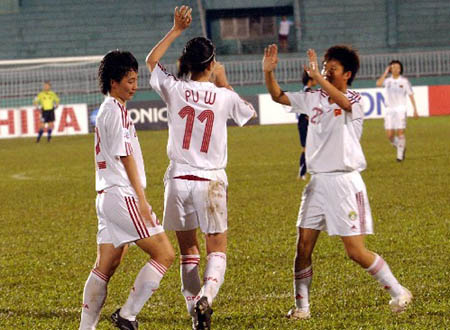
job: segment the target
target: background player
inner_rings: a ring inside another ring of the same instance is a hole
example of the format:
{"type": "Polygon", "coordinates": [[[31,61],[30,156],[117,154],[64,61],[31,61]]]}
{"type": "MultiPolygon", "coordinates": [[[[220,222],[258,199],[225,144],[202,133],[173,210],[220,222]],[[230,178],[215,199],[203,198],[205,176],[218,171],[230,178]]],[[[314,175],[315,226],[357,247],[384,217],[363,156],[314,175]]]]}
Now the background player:
{"type": "Polygon", "coordinates": [[[181,270],[182,292],[185,298],[188,311],[193,318],[194,329],[210,329],[212,311],[211,306],[223,282],[226,268],[227,229],[227,189],[228,183],[225,171],[227,160],[227,119],[233,119],[240,127],[256,114],[253,107],[238,96],[227,83],[224,68],[215,61],[215,47],[209,39],[199,37],[188,41],[178,62],[179,70],[176,77],[166,71],[159,61],[173,42],[191,24],[191,9],[185,6],[175,8],[173,27],[166,35],[150,52],[147,57],[147,65],[151,73],[150,85],[167,104],[169,136],[167,150],[170,163],[165,175],[164,228],[168,230],[175,230],[181,253],[181,270]],[[198,226],[205,235],[207,262],[203,278],[205,283],[201,286],[198,270],[200,253],[196,230],[198,226]],[[214,70],[216,85],[208,81],[214,70]]]}
{"type": "Polygon", "coordinates": [[[52,131],[54,127],[55,115],[55,109],[58,107],[60,100],[56,93],[51,90],[51,85],[49,81],[45,81],[43,85],[43,89],[36,97],[33,102],[33,105],[39,105],[41,112],[41,121],[37,139],[36,142],[40,142],[41,137],[44,131],[45,125],[46,124],[48,125],[47,130],[47,141],[50,142],[51,138],[52,131]]]}
{"type": "Polygon", "coordinates": [[[288,317],[294,319],[305,319],[310,317],[309,292],[313,272],[311,256],[320,231],[327,231],[329,235],[337,235],[341,237],[348,256],[364,268],[391,294],[390,306],[394,312],[402,312],[412,299],[411,293],[398,283],[384,260],[378,255],[366,249],[364,242],[365,235],[372,233],[372,221],[369,203],[364,183],[359,172],[365,169],[366,163],[359,140],[361,136],[364,113],[360,95],[346,88],[352,83],[359,66],[359,58],[355,51],[345,46],[335,46],[328,49],[324,57],[324,66],[325,78],[319,73],[316,53],[312,50],[308,51],[309,62],[308,73],[322,88],[316,91],[285,93],[281,90],[273,74],[278,61],[276,45],[270,45],[265,50],[263,64],[266,86],[274,101],[286,105],[291,105],[294,111],[300,111],[309,115],[309,124],[306,155],[311,180],[304,190],[297,223],[298,231],[297,248],[294,267],[294,287],[296,307],[289,311],[288,317]]]}
{"type": "MultiPolygon", "coordinates": [[[[297,126],[299,134],[301,147],[302,147],[302,151],[300,157],[299,164],[299,168],[298,179],[306,180],[307,167],[305,157],[305,152],[306,140],[308,128],[308,115],[301,113],[296,114],[298,121],[297,126]]],[[[302,78],[302,82],[304,86],[303,88],[303,92],[307,92],[312,90],[312,89],[317,83],[309,76],[305,69],[302,78]]]]}
{"type": "Polygon", "coordinates": [[[392,60],[382,75],[375,84],[379,87],[384,86],[386,93],[386,104],[385,127],[386,133],[388,138],[397,149],[397,161],[403,161],[405,157],[406,145],[405,131],[406,127],[407,111],[407,97],[408,95],[414,110],[414,118],[418,119],[418,114],[414,97],[410,82],[407,78],[402,76],[403,72],[403,64],[397,60],[392,60]],[[386,79],[389,72],[391,72],[391,76],[386,79]]]}
{"type": "Polygon", "coordinates": [[[108,282],[120,263],[128,243],[133,242],[153,258],[143,266],[136,278],[133,287],[125,304],[112,315],[112,320],[119,329],[137,329],[136,316],[152,294],[157,289],[164,274],[174,260],[174,251],[145,196],[146,178],[141,150],[136,131],[126,108],[126,102],[132,98],[137,88],[137,80],[138,64],[134,56],[129,52],[111,51],[102,59],[98,74],[102,93],[107,96],[101,105],[96,119],[95,136],[96,187],[98,193],[96,203],[98,222],[97,242],[98,246],[96,263],[85,284],[80,329],[95,329],[99,318],[101,309],[106,299],[108,282]]]}

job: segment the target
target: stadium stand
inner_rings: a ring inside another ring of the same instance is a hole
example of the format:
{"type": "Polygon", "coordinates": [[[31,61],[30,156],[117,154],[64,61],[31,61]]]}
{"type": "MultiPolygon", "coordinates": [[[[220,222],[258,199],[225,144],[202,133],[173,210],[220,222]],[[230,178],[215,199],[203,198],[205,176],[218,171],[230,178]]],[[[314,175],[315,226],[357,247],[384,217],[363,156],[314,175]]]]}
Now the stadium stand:
{"type": "MultiPolygon", "coordinates": [[[[247,15],[273,16],[277,25],[282,14],[288,14],[297,25],[290,42],[291,50],[303,52],[312,46],[320,52],[331,44],[342,43],[351,44],[365,54],[450,49],[449,37],[450,23],[450,2],[443,0],[426,1],[344,0],[337,2],[321,0],[280,0],[276,1],[236,0],[229,1],[215,0],[188,0],[182,2],[193,7],[195,19],[185,38],[203,34],[198,3],[202,4],[206,18],[207,32],[218,45],[219,54],[236,57],[236,53],[244,53],[238,57],[253,58],[245,53],[259,53],[266,44],[277,40],[276,31],[272,38],[248,39],[224,43],[220,39],[219,12],[226,13],[227,17],[247,15]],[[296,40],[301,34],[301,41],[296,40]]],[[[9,46],[2,49],[0,59],[12,59],[99,55],[116,48],[127,48],[135,54],[140,62],[144,59],[150,44],[171,26],[173,8],[179,1],[134,0],[132,3],[118,0],[77,1],[67,0],[9,0],[0,7],[1,43],[9,46]]],[[[167,59],[175,59],[184,40],[179,40],[170,50],[167,59]]]]}

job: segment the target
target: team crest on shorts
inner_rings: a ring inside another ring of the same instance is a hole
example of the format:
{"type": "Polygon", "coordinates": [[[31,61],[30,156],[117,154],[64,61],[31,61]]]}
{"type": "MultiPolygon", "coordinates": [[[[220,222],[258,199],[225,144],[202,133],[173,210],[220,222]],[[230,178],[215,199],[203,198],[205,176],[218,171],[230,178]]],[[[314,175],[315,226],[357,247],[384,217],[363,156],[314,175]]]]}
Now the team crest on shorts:
{"type": "Polygon", "coordinates": [[[350,211],[348,215],[349,219],[352,221],[358,220],[357,219],[357,213],[354,211],[350,211]]]}

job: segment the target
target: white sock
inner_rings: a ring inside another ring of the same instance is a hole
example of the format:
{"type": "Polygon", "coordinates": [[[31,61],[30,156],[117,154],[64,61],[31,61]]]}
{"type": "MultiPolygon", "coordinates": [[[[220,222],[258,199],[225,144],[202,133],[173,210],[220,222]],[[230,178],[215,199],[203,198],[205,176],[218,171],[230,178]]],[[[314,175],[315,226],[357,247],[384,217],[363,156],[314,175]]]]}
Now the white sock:
{"type": "Polygon", "coordinates": [[[153,259],[146,263],[140,271],[135,280],[134,285],[125,304],[123,306],[120,311],[120,316],[131,321],[135,321],[136,317],[152,294],[159,286],[161,280],[167,269],[166,267],[158,263],[153,259]]]}
{"type": "Polygon", "coordinates": [[[403,293],[403,287],[399,283],[392,273],[387,263],[383,259],[383,258],[376,254],[376,257],[372,265],[368,268],[366,270],[369,274],[373,276],[381,285],[384,289],[388,291],[391,297],[396,297],[403,293]]]}
{"type": "Polygon", "coordinates": [[[294,283],[295,303],[297,308],[305,311],[309,309],[309,289],[311,284],[312,278],[313,273],[312,266],[309,267],[294,273],[294,283]]]}
{"type": "Polygon", "coordinates": [[[181,285],[181,292],[185,298],[187,310],[192,317],[194,314],[194,309],[196,301],[200,298],[198,295],[200,291],[201,287],[200,279],[198,269],[200,259],[200,255],[182,255],[180,259],[180,263],[181,285]]]}
{"type": "Polygon", "coordinates": [[[397,149],[397,159],[403,160],[404,148],[405,150],[406,144],[406,140],[405,136],[400,136],[399,138],[398,136],[397,149]]]}
{"type": "Polygon", "coordinates": [[[206,296],[208,300],[209,305],[211,306],[214,299],[218,293],[220,287],[223,283],[226,269],[226,254],[221,252],[213,252],[208,255],[207,259],[208,259],[204,275],[204,284],[201,290],[201,296],[206,296]]]}
{"type": "Polygon", "coordinates": [[[83,304],[81,316],[81,320],[79,330],[90,330],[95,329],[99,319],[100,313],[106,299],[107,293],[107,287],[109,279],[108,277],[100,272],[96,269],[93,269],[89,275],[87,280],[85,284],[83,295],[83,304]]]}
{"type": "Polygon", "coordinates": [[[395,147],[397,147],[398,143],[398,137],[396,136],[394,136],[391,142],[391,144],[395,147]]]}

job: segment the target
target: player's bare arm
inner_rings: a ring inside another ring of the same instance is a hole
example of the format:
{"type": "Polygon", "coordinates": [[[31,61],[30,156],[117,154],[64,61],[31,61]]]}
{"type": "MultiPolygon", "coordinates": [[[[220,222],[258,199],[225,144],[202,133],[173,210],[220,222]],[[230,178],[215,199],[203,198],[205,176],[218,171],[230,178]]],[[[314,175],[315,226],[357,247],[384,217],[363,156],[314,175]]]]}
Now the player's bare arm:
{"type": "Polygon", "coordinates": [[[139,179],[137,167],[135,160],[132,154],[127,156],[121,156],[120,158],[124,166],[129,179],[131,184],[134,189],[139,200],[139,211],[143,219],[147,221],[147,222],[151,222],[152,216],[151,218],[152,211],[151,207],[147,201],[145,194],[145,192],[139,179]]]}
{"type": "Polygon", "coordinates": [[[273,71],[274,71],[277,65],[278,59],[278,50],[277,45],[273,44],[265,48],[264,53],[263,61],[262,62],[266,86],[273,100],[278,103],[286,105],[291,105],[289,99],[281,89],[276,79],[273,71]]]}
{"type": "Polygon", "coordinates": [[[169,32],[165,36],[149,53],[146,58],[146,62],[148,69],[152,72],[157,63],[161,59],[175,39],[180,36],[183,31],[189,27],[192,21],[192,15],[191,17],[192,8],[183,5],[179,8],[175,6],[174,15],[174,21],[173,26],[169,32]]]}
{"type": "Polygon", "coordinates": [[[383,83],[390,71],[390,65],[388,65],[384,72],[377,81],[376,84],[377,87],[382,87],[383,83]]]}
{"type": "Polygon", "coordinates": [[[418,119],[419,117],[416,106],[414,95],[409,95],[410,100],[413,107],[414,111],[413,115],[415,119],[418,119]]]}
{"type": "Polygon", "coordinates": [[[219,62],[216,62],[211,77],[211,82],[212,82],[218,87],[223,87],[228,89],[233,90],[232,86],[230,85],[229,84],[227,79],[226,74],[225,68],[223,64],[219,62]]]}
{"type": "Polygon", "coordinates": [[[316,52],[312,49],[307,50],[307,54],[309,61],[308,66],[305,66],[305,69],[310,77],[314,79],[329,95],[332,100],[344,110],[351,112],[352,108],[351,109],[351,104],[347,97],[343,93],[343,91],[341,91],[324,78],[319,70],[316,52]]]}

